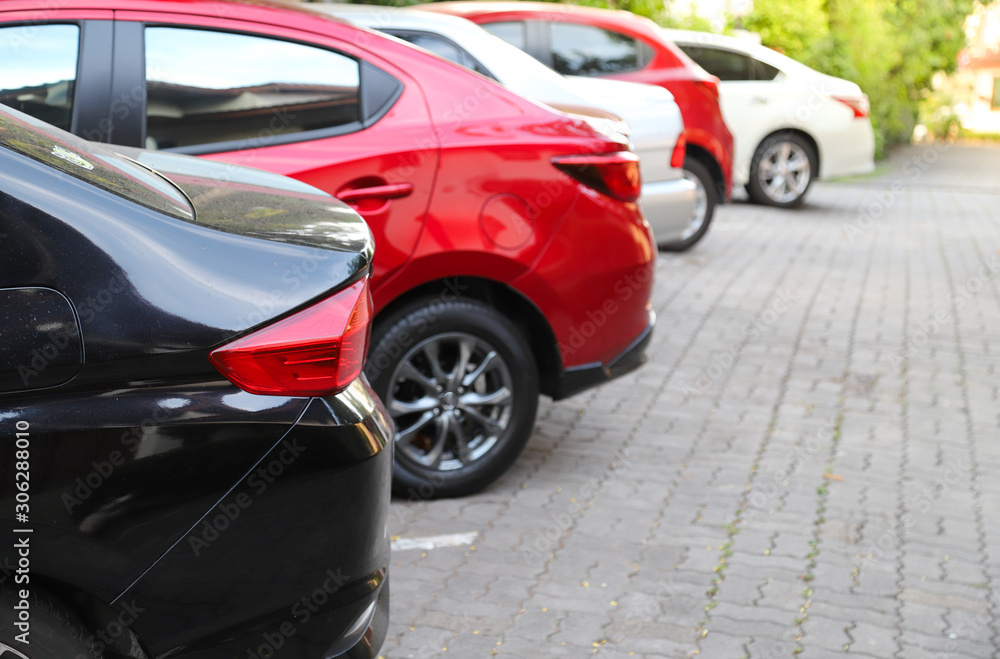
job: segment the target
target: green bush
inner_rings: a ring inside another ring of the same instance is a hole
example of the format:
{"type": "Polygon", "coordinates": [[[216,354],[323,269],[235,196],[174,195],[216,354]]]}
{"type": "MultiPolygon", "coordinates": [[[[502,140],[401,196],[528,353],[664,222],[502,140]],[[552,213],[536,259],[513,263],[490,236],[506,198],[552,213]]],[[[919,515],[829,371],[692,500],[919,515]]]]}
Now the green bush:
{"type": "Polygon", "coordinates": [[[958,52],[964,45],[963,23],[977,0],[755,0],[753,12],[743,23],[744,28],[761,33],[764,45],[777,48],[817,70],[854,81],[870,96],[878,157],[887,146],[910,139],[922,99],[928,90],[934,71],[954,71],[958,52]]]}

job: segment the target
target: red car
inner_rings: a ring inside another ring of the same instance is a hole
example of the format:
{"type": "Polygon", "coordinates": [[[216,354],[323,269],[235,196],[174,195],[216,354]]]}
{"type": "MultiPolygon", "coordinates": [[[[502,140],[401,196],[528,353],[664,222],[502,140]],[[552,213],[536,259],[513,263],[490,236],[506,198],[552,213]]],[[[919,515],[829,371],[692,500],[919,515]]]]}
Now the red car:
{"type": "MultiPolygon", "coordinates": [[[[375,317],[366,372],[396,423],[394,484],[396,491],[413,497],[454,496],[479,490],[513,464],[533,430],[539,392],[559,399],[632,370],[643,362],[653,323],[650,301],[655,246],[636,202],[640,189],[637,161],[621,135],[582,118],[559,114],[513,94],[488,79],[398,41],[306,10],[262,2],[67,0],[54,7],[16,0],[0,4],[0,101],[93,140],[187,153],[289,175],[326,191],[352,205],[369,223],[377,246],[371,275],[375,317]]],[[[323,265],[310,260],[281,274],[282,286],[256,302],[262,316],[310,279],[321,276],[323,265]]],[[[282,210],[261,205],[254,218],[272,217],[274,234],[284,224],[282,210]]],[[[336,227],[319,221],[310,231],[336,231],[336,227]]],[[[288,232],[302,232],[299,223],[288,223],[288,232]]]]}
{"type": "Polygon", "coordinates": [[[412,7],[416,9],[452,14],[476,22],[487,30],[530,54],[543,63],[564,75],[599,76],[663,86],[673,94],[682,114],[687,145],[684,167],[687,177],[697,185],[699,209],[705,213],[705,223],[710,222],[716,204],[728,201],[731,195],[733,138],[723,118],[718,101],[718,78],[706,72],[666,38],[654,22],[626,11],[601,9],[546,2],[477,2],[436,2],[412,7]]]}

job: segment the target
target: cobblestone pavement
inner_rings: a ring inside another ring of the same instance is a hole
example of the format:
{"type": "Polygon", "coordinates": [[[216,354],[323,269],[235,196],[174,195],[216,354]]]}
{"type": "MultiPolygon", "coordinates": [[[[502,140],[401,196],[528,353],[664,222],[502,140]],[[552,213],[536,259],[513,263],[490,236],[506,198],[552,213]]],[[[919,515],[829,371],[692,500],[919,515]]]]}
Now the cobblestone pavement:
{"type": "Polygon", "coordinates": [[[660,255],[655,306],[659,318],[649,364],[626,378],[560,403],[542,401],[535,435],[516,467],[486,492],[461,500],[393,503],[392,533],[403,540],[476,532],[470,545],[394,551],[391,625],[383,657],[675,657],[824,659],[845,654],[863,657],[998,657],[1000,607],[992,596],[1000,584],[1000,309],[1000,148],[909,147],[894,156],[883,174],[855,181],[818,184],[801,210],[771,210],[738,201],[721,209],[707,240],[686,255],[660,255]]]}

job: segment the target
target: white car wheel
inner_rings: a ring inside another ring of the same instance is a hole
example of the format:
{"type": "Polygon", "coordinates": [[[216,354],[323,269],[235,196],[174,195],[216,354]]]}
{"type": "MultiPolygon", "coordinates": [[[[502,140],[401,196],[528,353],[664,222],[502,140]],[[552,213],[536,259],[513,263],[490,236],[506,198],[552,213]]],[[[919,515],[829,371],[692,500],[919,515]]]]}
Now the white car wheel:
{"type": "Polygon", "coordinates": [[[750,181],[747,187],[749,195],[756,202],[779,207],[791,207],[801,203],[812,182],[816,166],[816,157],[814,149],[799,135],[788,133],[770,136],[758,147],[751,164],[750,181]]]}

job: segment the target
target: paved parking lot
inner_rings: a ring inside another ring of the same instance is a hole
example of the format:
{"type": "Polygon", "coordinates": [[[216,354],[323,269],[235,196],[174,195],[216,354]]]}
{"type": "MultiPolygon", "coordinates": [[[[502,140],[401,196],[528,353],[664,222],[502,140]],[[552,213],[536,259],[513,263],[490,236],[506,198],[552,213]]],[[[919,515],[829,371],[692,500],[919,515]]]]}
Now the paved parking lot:
{"type": "Polygon", "coordinates": [[[721,208],[708,238],[689,254],[660,256],[655,304],[659,319],[649,365],[619,381],[560,403],[542,401],[536,433],[516,467],[486,492],[461,500],[393,503],[392,621],[383,657],[750,657],[990,657],[1000,656],[1000,607],[993,596],[1000,578],[1000,149],[943,145],[905,148],[877,178],[817,185],[802,210],[776,211],[740,202],[721,208]]]}

